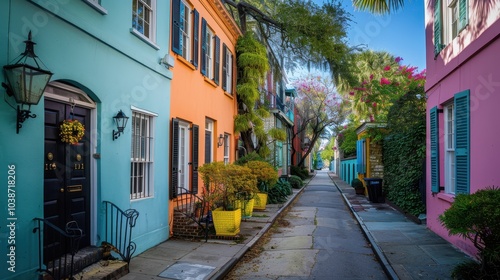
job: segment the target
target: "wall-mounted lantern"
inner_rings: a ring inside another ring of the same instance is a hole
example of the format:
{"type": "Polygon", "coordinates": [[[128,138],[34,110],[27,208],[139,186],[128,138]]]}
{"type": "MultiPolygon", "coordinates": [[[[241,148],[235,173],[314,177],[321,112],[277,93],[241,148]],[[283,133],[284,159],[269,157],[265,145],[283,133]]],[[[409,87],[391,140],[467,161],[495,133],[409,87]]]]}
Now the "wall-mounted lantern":
{"type": "MultiPolygon", "coordinates": [[[[7,96],[13,96],[17,104],[17,116],[16,133],[19,133],[19,129],[22,127],[22,123],[29,118],[36,118],[36,114],[31,114],[30,107],[38,104],[53,73],[47,70],[43,70],[40,66],[34,51],[35,42],[31,41],[31,30],[28,35],[28,40],[24,41],[26,45],[25,51],[21,54],[19,59],[15,63],[3,66],[3,68],[7,81],[1,85],[6,89],[7,96]],[[29,57],[35,64],[26,64],[29,57]],[[25,109],[25,105],[28,105],[27,109],[25,109]]],[[[15,109],[14,106],[5,101],[15,109]]]]}
{"type": "Polygon", "coordinates": [[[129,118],[120,110],[113,118],[117,127],[117,131],[113,130],[113,141],[119,137],[123,132],[129,118]]]}
{"type": "Polygon", "coordinates": [[[218,147],[223,146],[224,144],[224,138],[223,134],[220,134],[218,140],[218,144],[217,142],[218,147]]]}

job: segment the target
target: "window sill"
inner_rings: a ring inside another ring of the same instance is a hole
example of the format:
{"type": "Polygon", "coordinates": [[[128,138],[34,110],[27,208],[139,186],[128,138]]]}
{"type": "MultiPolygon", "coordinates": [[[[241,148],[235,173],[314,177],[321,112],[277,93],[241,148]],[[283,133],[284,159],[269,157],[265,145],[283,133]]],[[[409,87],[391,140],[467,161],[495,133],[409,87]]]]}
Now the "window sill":
{"type": "Polygon", "coordinates": [[[178,59],[181,63],[185,64],[185,65],[193,70],[196,70],[196,68],[193,64],[188,61],[183,57],[179,55],[177,55],[177,61],[178,59]]]}
{"type": "Polygon", "coordinates": [[[234,98],[234,95],[233,94],[228,92],[224,90],[224,94],[229,97],[232,98],[234,98]]]}
{"type": "Polygon", "coordinates": [[[137,37],[155,49],[158,50],[161,48],[153,42],[153,41],[142,34],[133,28],[130,28],[130,32],[137,37]]]}
{"type": "Polygon", "coordinates": [[[437,194],[438,199],[445,201],[451,204],[452,203],[454,202],[455,196],[451,194],[441,192],[437,194]]]}
{"type": "Polygon", "coordinates": [[[204,76],[204,78],[205,82],[209,83],[211,85],[215,88],[217,87],[217,85],[213,80],[208,78],[209,77],[204,76]]]}
{"type": "Polygon", "coordinates": [[[94,9],[98,12],[102,14],[102,15],[106,15],[108,14],[107,10],[97,3],[93,2],[95,1],[87,0],[83,0],[83,2],[84,2],[94,9]]]}

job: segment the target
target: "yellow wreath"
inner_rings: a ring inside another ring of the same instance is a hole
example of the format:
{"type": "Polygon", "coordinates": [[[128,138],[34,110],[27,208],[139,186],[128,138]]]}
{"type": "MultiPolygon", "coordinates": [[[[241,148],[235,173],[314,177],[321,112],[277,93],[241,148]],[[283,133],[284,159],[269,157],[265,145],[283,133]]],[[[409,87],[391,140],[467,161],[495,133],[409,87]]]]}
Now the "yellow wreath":
{"type": "Polygon", "coordinates": [[[84,125],[77,120],[65,120],[61,123],[60,127],[60,131],[59,136],[61,137],[61,141],[67,143],[69,143],[75,145],[82,139],[85,133],[85,130],[84,125]]]}

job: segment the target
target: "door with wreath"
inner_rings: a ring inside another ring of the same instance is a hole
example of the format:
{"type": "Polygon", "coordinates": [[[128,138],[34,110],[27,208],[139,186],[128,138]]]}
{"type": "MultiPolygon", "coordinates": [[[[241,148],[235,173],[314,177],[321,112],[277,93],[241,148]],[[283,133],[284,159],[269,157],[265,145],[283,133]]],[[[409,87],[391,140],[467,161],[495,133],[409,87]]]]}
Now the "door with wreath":
{"type": "MultiPolygon", "coordinates": [[[[73,226],[75,220],[83,235],[78,248],[90,245],[90,161],[90,109],[80,107],[46,99],[45,104],[44,188],[44,218],[64,231],[68,225],[73,226]]],[[[45,226],[44,239],[44,260],[46,261],[54,259],[65,253],[69,252],[70,248],[56,233],[52,233],[45,226]]]]}

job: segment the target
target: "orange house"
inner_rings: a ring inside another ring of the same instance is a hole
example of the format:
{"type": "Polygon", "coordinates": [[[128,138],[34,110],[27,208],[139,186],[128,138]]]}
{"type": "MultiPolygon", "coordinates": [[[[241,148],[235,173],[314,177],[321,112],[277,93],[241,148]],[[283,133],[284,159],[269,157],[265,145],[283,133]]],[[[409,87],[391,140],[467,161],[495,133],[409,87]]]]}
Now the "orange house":
{"type": "Polygon", "coordinates": [[[201,193],[203,184],[198,174],[198,167],[206,163],[215,161],[234,162],[238,137],[234,132],[234,118],[237,113],[236,92],[236,43],[241,31],[220,0],[203,0],[199,1],[173,0],[172,5],[170,60],[167,64],[171,67],[173,74],[171,88],[170,192],[169,222],[172,230],[174,207],[185,192],[197,194],[201,193]]]}

